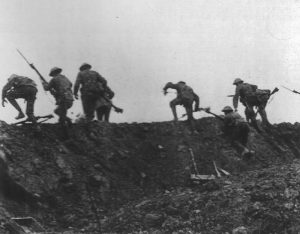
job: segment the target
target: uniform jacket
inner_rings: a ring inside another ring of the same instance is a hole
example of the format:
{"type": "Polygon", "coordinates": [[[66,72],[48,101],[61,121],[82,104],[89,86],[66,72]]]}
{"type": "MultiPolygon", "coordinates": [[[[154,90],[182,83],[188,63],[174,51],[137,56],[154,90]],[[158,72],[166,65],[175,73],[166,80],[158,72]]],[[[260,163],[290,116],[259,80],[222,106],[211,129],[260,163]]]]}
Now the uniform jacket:
{"type": "Polygon", "coordinates": [[[37,85],[36,84],[32,79],[26,77],[20,76],[18,76],[8,80],[7,84],[3,87],[2,94],[2,98],[5,98],[6,95],[9,90],[13,88],[19,88],[24,86],[28,86],[35,87],[35,89],[37,85]]]}
{"type": "Polygon", "coordinates": [[[247,97],[255,95],[255,90],[256,92],[257,86],[255,85],[253,85],[245,83],[242,83],[236,86],[235,94],[233,98],[233,105],[235,109],[239,106],[238,105],[239,97],[241,100],[242,103],[247,97]]]}
{"type": "Polygon", "coordinates": [[[45,91],[46,90],[54,90],[55,92],[55,98],[58,100],[63,100],[61,99],[68,100],[73,100],[72,89],[72,84],[68,78],[65,76],[60,74],[52,78],[48,84],[44,84],[45,91]]]}
{"type": "Polygon", "coordinates": [[[81,88],[80,90],[82,95],[98,94],[104,91],[104,89],[107,83],[106,79],[101,76],[98,72],[90,70],[83,70],[85,71],[80,71],[77,76],[76,81],[74,87],[74,95],[77,95],[80,86],[81,84],[81,88]]]}

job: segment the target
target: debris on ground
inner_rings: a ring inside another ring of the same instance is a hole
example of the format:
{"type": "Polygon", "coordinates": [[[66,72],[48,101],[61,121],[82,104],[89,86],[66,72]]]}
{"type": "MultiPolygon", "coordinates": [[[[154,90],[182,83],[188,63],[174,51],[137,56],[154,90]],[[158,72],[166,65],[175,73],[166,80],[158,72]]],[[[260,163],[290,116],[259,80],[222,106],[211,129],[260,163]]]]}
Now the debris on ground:
{"type": "Polygon", "coordinates": [[[255,152],[255,156],[242,158],[227,138],[221,135],[220,123],[213,118],[204,118],[196,121],[197,134],[192,134],[186,122],[136,123],[123,123],[119,124],[95,122],[74,124],[68,131],[68,138],[58,124],[40,124],[41,132],[32,131],[31,125],[15,126],[0,122],[0,156],[7,159],[7,174],[0,176],[0,187],[2,192],[0,196],[0,232],[5,234],[5,225],[15,217],[31,217],[49,232],[56,233],[242,233],[300,233],[300,204],[299,200],[300,182],[300,124],[281,123],[260,134],[251,129],[249,144],[255,152]],[[18,200],[8,194],[3,193],[3,187],[7,182],[5,178],[9,178],[31,195],[29,197],[36,198],[36,203],[30,204],[25,200],[18,200]]]}

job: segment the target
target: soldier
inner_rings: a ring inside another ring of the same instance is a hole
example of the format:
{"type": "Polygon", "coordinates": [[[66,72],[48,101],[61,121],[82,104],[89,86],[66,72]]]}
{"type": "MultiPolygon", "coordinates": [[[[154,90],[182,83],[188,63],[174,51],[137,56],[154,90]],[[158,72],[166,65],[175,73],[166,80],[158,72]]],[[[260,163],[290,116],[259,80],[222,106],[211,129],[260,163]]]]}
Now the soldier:
{"type": "Polygon", "coordinates": [[[67,117],[67,110],[72,107],[73,103],[72,86],[72,84],[67,77],[61,74],[62,70],[61,68],[55,67],[50,70],[49,76],[53,77],[50,81],[49,83],[43,83],[43,86],[46,91],[50,91],[52,95],[54,95],[56,102],[57,108],[53,112],[59,116],[59,123],[63,124],[72,124],[71,119],[67,117]]]}
{"type": "Polygon", "coordinates": [[[253,108],[256,107],[258,108],[258,112],[262,118],[262,122],[267,126],[271,126],[271,124],[269,123],[265,109],[266,106],[271,93],[271,91],[269,90],[263,90],[257,89],[257,87],[258,86],[245,83],[240,78],[236,78],[232,84],[236,85],[236,89],[235,94],[233,98],[233,105],[236,112],[238,105],[238,101],[240,98],[240,102],[246,107],[245,112],[247,119],[251,120],[251,122],[256,129],[259,130],[257,125],[256,118],[256,114],[253,108]]]}
{"type": "Polygon", "coordinates": [[[234,144],[239,148],[243,150],[242,152],[242,156],[247,155],[245,154],[253,153],[247,147],[248,140],[248,136],[250,131],[250,128],[248,124],[245,119],[242,118],[238,113],[233,111],[233,110],[230,106],[226,106],[221,110],[223,111],[225,115],[224,120],[224,124],[223,131],[226,135],[230,137],[233,143],[234,144]]]}
{"type": "Polygon", "coordinates": [[[185,107],[189,122],[193,122],[194,118],[193,117],[193,102],[195,102],[194,112],[199,110],[199,99],[198,95],[194,93],[192,88],[186,85],[186,83],[182,81],[181,81],[176,84],[174,84],[170,82],[167,83],[163,89],[164,93],[164,95],[166,95],[169,88],[174,89],[177,91],[177,97],[170,102],[170,106],[174,117],[174,121],[178,121],[177,113],[176,110],[176,106],[178,105],[182,105],[185,107]]]}
{"type": "Polygon", "coordinates": [[[114,96],[114,93],[107,85],[104,91],[104,95],[100,97],[97,101],[96,106],[97,119],[100,121],[104,121],[109,122],[110,112],[112,107],[112,103],[111,100],[114,96]]]}
{"type": "Polygon", "coordinates": [[[101,76],[98,72],[91,70],[91,65],[86,63],[84,63],[79,67],[80,72],[78,73],[74,88],[74,95],[77,100],[78,98],[78,91],[81,84],[81,97],[84,113],[86,117],[87,120],[89,121],[93,120],[96,107],[97,100],[99,99],[99,96],[102,96],[106,87],[107,83],[106,79],[101,76]]]}
{"type": "Polygon", "coordinates": [[[34,122],[32,123],[36,123],[36,120],[34,114],[34,105],[36,97],[37,92],[36,83],[31,79],[26,77],[13,74],[8,79],[8,80],[7,84],[3,87],[2,94],[2,106],[5,107],[6,98],[19,113],[17,117],[14,119],[21,119],[25,117],[25,116],[22,110],[18,104],[16,100],[16,99],[23,98],[27,103],[26,110],[26,114],[28,118],[28,120],[34,122]]]}

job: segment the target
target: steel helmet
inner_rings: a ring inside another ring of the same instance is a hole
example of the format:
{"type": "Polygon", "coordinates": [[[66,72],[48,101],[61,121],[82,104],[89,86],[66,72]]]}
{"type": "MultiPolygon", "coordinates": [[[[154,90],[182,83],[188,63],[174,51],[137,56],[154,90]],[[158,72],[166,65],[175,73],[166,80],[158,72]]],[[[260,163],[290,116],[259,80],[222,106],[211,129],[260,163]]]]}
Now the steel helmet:
{"type": "Polygon", "coordinates": [[[222,110],[222,112],[229,112],[233,111],[232,107],[228,106],[225,106],[222,110]]]}
{"type": "Polygon", "coordinates": [[[19,76],[15,74],[13,74],[8,78],[8,82],[9,81],[19,76]]]}
{"type": "Polygon", "coordinates": [[[92,66],[91,65],[87,63],[83,63],[79,68],[80,72],[81,71],[88,69],[91,69],[92,66]]]}
{"type": "Polygon", "coordinates": [[[245,82],[241,79],[239,78],[236,78],[233,83],[235,85],[239,83],[245,82]]]}
{"type": "Polygon", "coordinates": [[[57,75],[62,72],[62,69],[57,67],[53,67],[50,71],[49,76],[53,76],[57,75]]]}

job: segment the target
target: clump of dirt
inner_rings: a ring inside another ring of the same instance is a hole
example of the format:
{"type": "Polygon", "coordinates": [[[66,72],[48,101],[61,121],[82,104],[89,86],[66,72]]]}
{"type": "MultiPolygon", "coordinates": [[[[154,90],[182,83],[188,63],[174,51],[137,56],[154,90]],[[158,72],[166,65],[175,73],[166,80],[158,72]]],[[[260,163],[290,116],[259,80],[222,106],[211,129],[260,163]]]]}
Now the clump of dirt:
{"type": "Polygon", "coordinates": [[[171,122],[152,123],[112,124],[96,122],[75,124],[67,132],[55,124],[41,124],[41,132],[34,132],[31,126],[12,126],[0,121],[0,151],[7,157],[10,177],[30,194],[39,194],[38,204],[33,206],[26,201],[17,201],[12,197],[3,195],[0,200],[1,223],[15,216],[31,216],[38,220],[44,227],[51,231],[76,230],[85,233],[116,232],[120,233],[137,232],[141,230],[166,232],[179,231],[183,233],[203,232],[210,233],[230,232],[234,228],[242,226],[258,233],[273,233],[269,230],[290,230],[298,225],[298,196],[295,191],[298,184],[297,170],[298,161],[294,159],[300,156],[300,150],[298,146],[300,141],[299,124],[280,123],[261,135],[252,129],[249,145],[256,153],[252,158],[241,158],[240,154],[222,134],[219,121],[213,118],[204,118],[197,121],[196,126],[198,133],[192,133],[184,122],[175,123],[171,122]],[[189,149],[193,151],[198,171],[204,175],[216,175],[213,163],[232,174],[209,181],[203,181],[196,185],[191,182],[190,175],[195,173],[189,149]]]}

